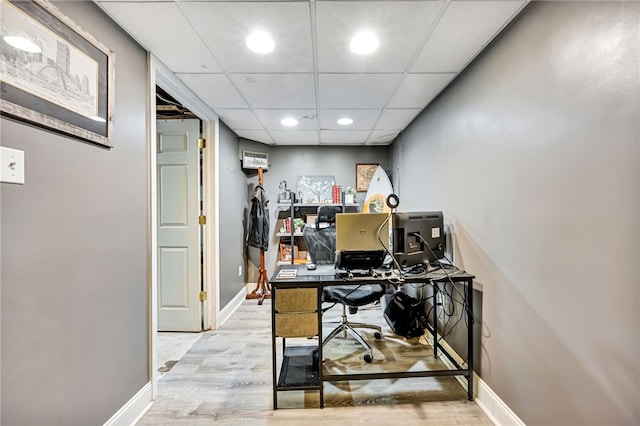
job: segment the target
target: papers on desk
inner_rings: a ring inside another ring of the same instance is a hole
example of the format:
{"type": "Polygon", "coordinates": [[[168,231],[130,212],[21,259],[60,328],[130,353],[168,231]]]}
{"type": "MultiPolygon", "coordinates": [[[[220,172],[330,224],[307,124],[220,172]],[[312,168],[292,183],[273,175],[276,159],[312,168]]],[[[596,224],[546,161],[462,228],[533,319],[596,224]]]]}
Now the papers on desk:
{"type": "Polygon", "coordinates": [[[276,277],[276,279],[291,279],[295,278],[297,273],[297,269],[281,269],[278,273],[276,277]]]}

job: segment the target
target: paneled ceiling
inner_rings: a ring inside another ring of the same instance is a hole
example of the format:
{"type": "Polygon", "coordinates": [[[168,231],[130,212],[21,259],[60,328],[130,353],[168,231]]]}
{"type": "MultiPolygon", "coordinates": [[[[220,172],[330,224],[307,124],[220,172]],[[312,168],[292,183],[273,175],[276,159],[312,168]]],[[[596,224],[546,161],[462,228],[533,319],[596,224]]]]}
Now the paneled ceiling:
{"type": "Polygon", "coordinates": [[[489,0],[337,1],[319,0],[301,1],[93,0],[147,50],[151,52],[172,71],[239,136],[271,145],[385,145],[390,143],[473,59],[522,9],[529,0],[489,0]],[[379,48],[372,53],[363,56],[352,53],[349,46],[353,36],[364,29],[379,38],[379,48]],[[248,49],[245,40],[250,33],[257,30],[269,33],[276,46],[271,53],[259,54],[248,49]],[[285,117],[295,118],[298,124],[289,128],[280,122],[285,117]],[[352,125],[339,125],[337,120],[344,117],[352,118],[352,125]]]}

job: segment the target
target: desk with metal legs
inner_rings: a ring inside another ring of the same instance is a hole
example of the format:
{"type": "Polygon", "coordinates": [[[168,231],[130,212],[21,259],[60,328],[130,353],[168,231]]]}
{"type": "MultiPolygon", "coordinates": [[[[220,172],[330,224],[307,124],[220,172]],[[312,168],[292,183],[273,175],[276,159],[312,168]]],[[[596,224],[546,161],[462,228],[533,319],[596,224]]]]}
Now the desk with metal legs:
{"type": "Polygon", "coordinates": [[[359,277],[346,280],[338,276],[333,268],[324,267],[314,271],[308,271],[304,265],[287,265],[278,267],[270,281],[272,292],[272,357],[273,379],[273,407],[277,410],[278,402],[277,395],[279,391],[310,389],[319,391],[319,407],[324,407],[323,382],[446,376],[464,376],[467,380],[467,395],[469,400],[473,400],[473,349],[474,345],[472,328],[473,316],[473,275],[461,270],[446,274],[436,271],[419,275],[403,276],[403,283],[431,283],[434,289],[434,322],[428,328],[432,335],[434,356],[438,358],[441,351],[456,368],[450,369],[340,374],[324,374],[323,368],[322,333],[322,316],[321,297],[323,287],[335,285],[353,285],[390,283],[398,284],[398,277],[393,275],[378,277],[359,277]],[[465,310],[467,330],[467,356],[463,363],[466,367],[461,366],[439,341],[437,320],[439,307],[437,296],[441,290],[439,284],[450,282],[464,284],[466,303],[465,310]],[[287,347],[287,338],[310,338],[317,337],[317,345],[300,347],[287,347]],[[282,353],[277,352],[277,338],[282,338],[282,353]],[[289,277],[283,278],[283,270],[292,272],[289,277]]]}

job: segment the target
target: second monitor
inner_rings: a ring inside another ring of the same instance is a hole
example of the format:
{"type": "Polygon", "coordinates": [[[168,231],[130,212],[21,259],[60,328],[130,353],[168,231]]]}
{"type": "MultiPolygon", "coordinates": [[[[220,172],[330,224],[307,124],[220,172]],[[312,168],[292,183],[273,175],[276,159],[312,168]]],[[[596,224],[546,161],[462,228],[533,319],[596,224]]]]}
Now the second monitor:
{"type": "Polygon", "coordinates": [[[393,250],[395,259],[402,268],[416,265],[433,263],[444,257],[446,241],[444,233],[443,214],[439,211],[432,212],[394,213],[392,221],[393,225],[393,250]]]}

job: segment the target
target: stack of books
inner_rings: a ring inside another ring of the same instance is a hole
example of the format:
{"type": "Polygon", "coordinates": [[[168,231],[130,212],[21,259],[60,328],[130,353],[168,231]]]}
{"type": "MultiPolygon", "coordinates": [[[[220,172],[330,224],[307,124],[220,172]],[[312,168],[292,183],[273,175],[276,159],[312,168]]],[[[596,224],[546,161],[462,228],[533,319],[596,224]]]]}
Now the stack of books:
{"type": "Polygon", "coordinates": [[[333,185],[332,189],[332,193],[333,203],[338,204],[342,204],[342,186],[338,185],[333,185]]]}

